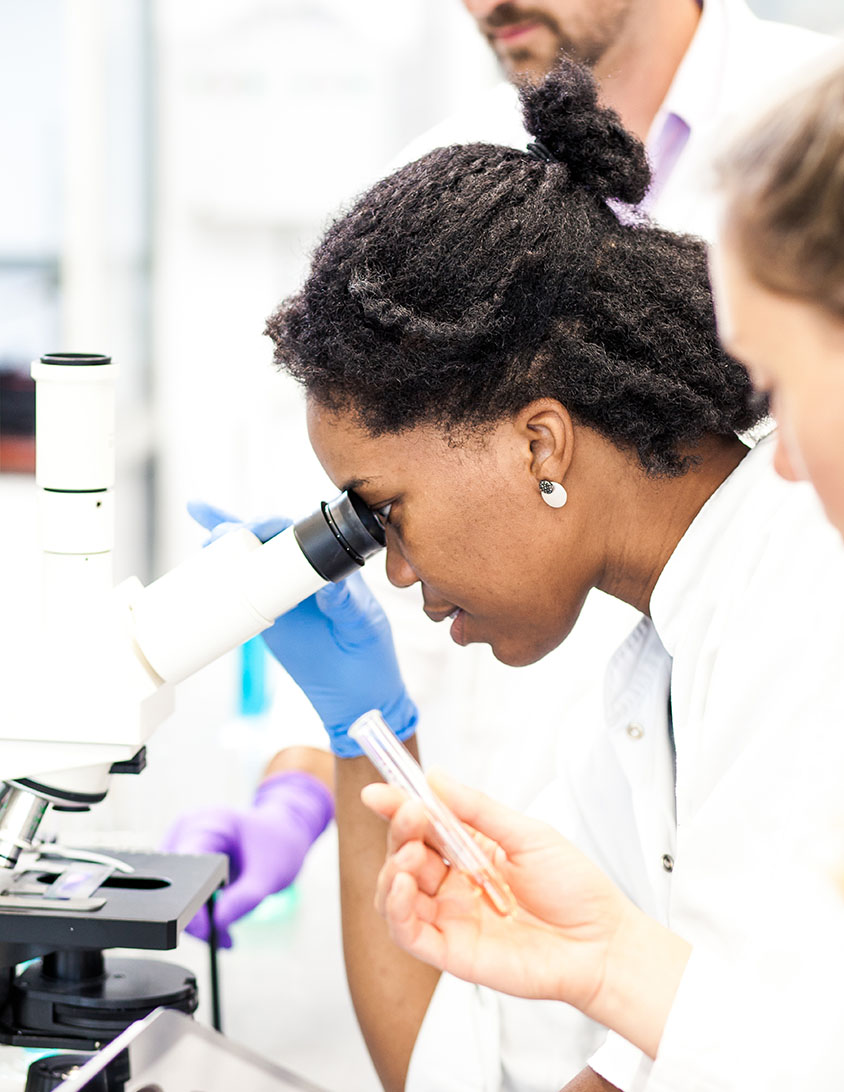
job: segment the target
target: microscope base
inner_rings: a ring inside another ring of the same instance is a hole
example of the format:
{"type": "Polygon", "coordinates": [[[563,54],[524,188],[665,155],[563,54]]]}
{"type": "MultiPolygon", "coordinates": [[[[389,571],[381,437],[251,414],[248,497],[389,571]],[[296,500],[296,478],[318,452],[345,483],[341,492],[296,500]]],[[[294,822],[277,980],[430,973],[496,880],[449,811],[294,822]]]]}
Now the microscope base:
{"type": "Polygon", "coordinates": [[[226,878],[226,859],[218,855],[189,856],[125,853],[120,859],[133,867],[130,874],[112,874],[95,893],[103,904],[87,912],[73,912],[46,900],[42,909],[32,909],[29,903],[17,910],[0,907],[0,1044],[74,1050],[91,1050],[110,1040],[131,1023],[161,1005],[191,1014],[196,1008],[196,983],[191,972],[173,964],[132,957],[102,957],[106,948],[175,949],[182,929],[226,878]],[[15,965],[33,960],[37,960],[18,973],[15,965]]]}
{"type": "Polygon", "coordinates": [[[11,998],[14,1028],[0,1027],[0,1043],[32,1046],[34,1038],[54,1044],[57,1037],[81,1050],[94,1049],[113,1038],[133,1022],[143,1018],[158,1007],[172,1008],[190,1014],[197,1008],[197,982],[190,972],[175,964],[140,958],[103,958],[101,953],[85,952],[86,959],[98,956],[95,967],[77,965],[82,972],[79,976],[55,975],[57,957],[80,956],[81,952],[54,953],[28,966],[13,982],[11,998]]]}

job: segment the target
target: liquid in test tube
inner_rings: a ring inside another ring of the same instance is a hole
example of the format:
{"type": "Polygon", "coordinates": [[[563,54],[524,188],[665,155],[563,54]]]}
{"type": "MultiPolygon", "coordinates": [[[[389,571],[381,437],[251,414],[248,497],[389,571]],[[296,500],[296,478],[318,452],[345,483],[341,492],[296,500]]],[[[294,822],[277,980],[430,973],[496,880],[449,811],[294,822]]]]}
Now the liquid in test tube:
{"type": "Polygon", "coordinates": [[[386,781],[421,803],[436,833],[442,853],[449,863],[467,876],[484,892],[495,910],[504,917],[516,910],[516,901],[509,887],[460,821],[432,790],[421,768],[410,753],[396,737],[377,710],[372,710],[356,720],[349,730],[349,735],[357,742],[386,781]]]}

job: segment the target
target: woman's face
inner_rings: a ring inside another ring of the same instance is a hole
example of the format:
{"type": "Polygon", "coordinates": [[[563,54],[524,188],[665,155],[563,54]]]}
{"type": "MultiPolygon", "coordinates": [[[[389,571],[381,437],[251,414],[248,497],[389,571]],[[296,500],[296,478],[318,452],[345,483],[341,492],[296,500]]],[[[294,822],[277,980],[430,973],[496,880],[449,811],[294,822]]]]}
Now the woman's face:
{"type": "Polygon", "coordinates": [[[844,324],[825,311],[802,300],[775,293],[759,285],[749,274],[729,231],[723,231],[712,258],[712,276],[720,336],[727,350],[747,366],[757,387],[771,395],[773,413],[779,425],[775,466],[781,475],[790,480],[811,479],[830,519],[844,536],[844,324]]]}
{"type": "Polygon", "coordinates": [[[542,427],[536,435],[527,426],[529,412],[489,428],[482,439],[471,438],[456,445],[433,426],[418,426],[400,433],[372,437],[348,414],[329,411],[309,399],[308,426],[313,448],[332,481],[341,489],[354,488],[385,525],[387,545],[386,575],[399,588],[420,583],[425,614],[436,622],[450,620],[451,637],[457,644],[489,643],[497,659],[516,667],[538,660],[567,637],[594,582],[593,552],[577,497],[572,497],[563,509],[551,509],[542,501],[538,485],[536,471],[536,444],[543,441],[542,427]]]}

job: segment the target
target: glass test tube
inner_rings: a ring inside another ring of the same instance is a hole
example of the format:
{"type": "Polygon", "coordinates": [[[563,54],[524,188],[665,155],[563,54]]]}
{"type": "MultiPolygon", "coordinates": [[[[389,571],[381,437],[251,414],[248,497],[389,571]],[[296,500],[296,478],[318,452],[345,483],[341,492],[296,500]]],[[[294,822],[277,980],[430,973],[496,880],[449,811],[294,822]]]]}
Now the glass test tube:
{"type": "Polygon", "coordinates": [[[443,855],[451,865],[461,871],[486,893],[493,907],[503,916],[515,912],[515,898],[488,858],[455,815],[435,794],[418,763],[393,733],[377,710],[372,710],[355,721],[349,730],[350,737],[356,741],[388,783],[395,785],[411,798],[421,803],[434,829],[443,855]]]}

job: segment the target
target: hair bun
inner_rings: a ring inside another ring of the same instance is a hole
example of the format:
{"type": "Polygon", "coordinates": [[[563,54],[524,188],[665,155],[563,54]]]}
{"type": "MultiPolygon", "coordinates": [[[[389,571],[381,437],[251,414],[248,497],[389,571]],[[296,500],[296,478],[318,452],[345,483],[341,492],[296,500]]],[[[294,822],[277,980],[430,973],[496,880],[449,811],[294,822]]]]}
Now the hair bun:
{"type": "Polygon", "coordinates": [[[598,106],[596,82],[589,68],[563,58],[538,87],[525,87],[521,93],[526,129],[551,152],[558,162],[566,165],[572,184],[592,190],[601,198],[616,198],[632,205],[641,201],[649,186],[651,174],[643,144],[625,129],[616,111],[598,106]]]}

